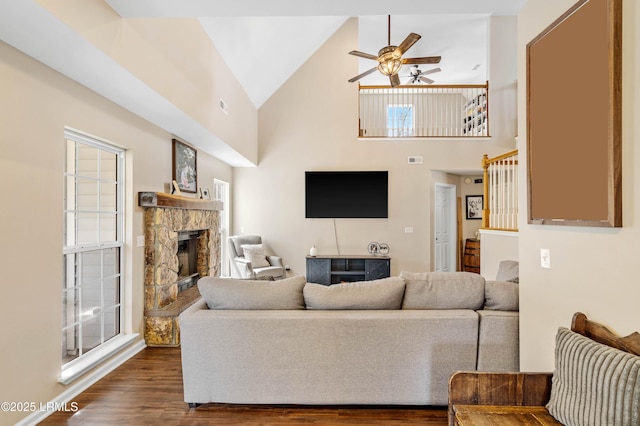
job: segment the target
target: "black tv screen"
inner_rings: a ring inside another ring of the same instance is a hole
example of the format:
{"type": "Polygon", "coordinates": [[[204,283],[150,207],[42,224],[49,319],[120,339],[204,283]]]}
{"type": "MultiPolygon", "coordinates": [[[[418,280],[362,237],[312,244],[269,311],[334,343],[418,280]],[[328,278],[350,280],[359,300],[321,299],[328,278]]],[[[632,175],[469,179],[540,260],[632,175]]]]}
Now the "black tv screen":
{"type": "Polygon", "coordinates": [[[388,218],[388,171],[306,171],[305,176],[305,203],[306,207],[305,218],[388,218]]]}

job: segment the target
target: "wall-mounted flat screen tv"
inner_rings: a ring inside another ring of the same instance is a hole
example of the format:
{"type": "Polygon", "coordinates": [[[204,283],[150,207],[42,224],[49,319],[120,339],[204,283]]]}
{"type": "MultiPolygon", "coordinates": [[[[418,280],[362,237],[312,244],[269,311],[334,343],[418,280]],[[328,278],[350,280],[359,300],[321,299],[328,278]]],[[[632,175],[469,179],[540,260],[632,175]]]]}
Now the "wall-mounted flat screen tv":
{"type": "Polygon", "coordinates": [[[388,171],[306,171],[305,176],[305,218],[388,218],[388,171]]]}

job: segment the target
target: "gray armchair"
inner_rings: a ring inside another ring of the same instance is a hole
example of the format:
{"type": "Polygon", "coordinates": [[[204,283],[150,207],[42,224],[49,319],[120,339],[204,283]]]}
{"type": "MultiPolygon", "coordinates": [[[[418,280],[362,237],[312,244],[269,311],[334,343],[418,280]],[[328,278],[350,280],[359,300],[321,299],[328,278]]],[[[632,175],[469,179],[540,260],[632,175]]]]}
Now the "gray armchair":
{"type": "Polygon", "coordinates": [[[280,279],[285,277],[285,270],[280,257],[271,255],[265,255],[262,246],[262,240],[260,236],[254,235],[245,235],[241,236],[232,236],[228,238],[231,267],[231,276],[235,278],[252,279],[267,277],[272,277],[275,279],[280,279]]]}

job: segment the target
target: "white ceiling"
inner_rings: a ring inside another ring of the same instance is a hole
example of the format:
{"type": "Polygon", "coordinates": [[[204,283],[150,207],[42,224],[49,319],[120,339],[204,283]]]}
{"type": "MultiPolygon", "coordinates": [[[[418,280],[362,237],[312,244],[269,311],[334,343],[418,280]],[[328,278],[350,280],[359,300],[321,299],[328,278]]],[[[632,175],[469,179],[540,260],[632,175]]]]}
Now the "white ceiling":
{"type": "MultiPolygon", "coordinates": [[[[359,44],[337,53],[347,55],[349,50],[360,50],[375,55],[387,42],[386,15],[391,14],[392,45],[401,42],[410,31],[423,36],[404,57],[442,55],[441,72],[430,76],[438,83],[468,83],[483,82],[487,76],[486,62],[487,20],[489,15],[515,15],[526,0],[406,0],[398,2],[371,0],[104,0],[123,18],[184,17],[198,18],[228,65],[256,106],[260,107],[349,17],[359,17],[359,44]]],[[[0,39],[130,111],[183,139],[232,166],[252,166],[251,162],[120,65],[52,15],[35,0],[0,0],[0,39]]],[[[372,68],[375,62],[354,57],[362,71],[372,68]]],[[[362,82],[366,84],[388,84],[375,73],[362,82]]]]}
{"type": "MultiPolygon", "coordinates": [[[[488,15],[516,15],[525,0],[406,0],[399,2],[372,0],[236,0],[232,1],[184,0],[105,0],[119,15],[126,18],[181,17],[197,18],[256,107],[260,107],[349,17],[359,17],[359,46],[351,46],[348,50],[359,50],[376,55],[380,48],[387,45],[387,15],[392,15],[391,31],[391,43],[397,45],[412,31],[423,37],[404,57],[439,55],[443,57],[440,67],[442,72],[429,76],[439,84],[464,84],[483,83],[487,78],[486,72],[488,15]]],[[[365,84],[388,84],[388,79],[375,72],[361,81],[365,84]]],[[[353,61],[359,61],[360,72],[372,68],[376,62],[353,57],[353,61]]],[[[401,73],[404,83],[408,78],[409,70],[406,66],[401,73]]],[[[428,70],[430,66],[422,66],[421,70],[428,70]]]]}

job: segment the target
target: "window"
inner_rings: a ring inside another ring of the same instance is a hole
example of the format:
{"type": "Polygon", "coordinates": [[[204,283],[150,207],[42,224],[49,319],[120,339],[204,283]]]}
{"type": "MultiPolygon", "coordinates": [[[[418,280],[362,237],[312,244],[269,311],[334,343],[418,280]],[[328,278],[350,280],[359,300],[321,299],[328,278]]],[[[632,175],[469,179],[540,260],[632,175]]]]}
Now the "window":
{"type": "Polygon", "coordinates": [[[94,352],[108,341],[121,334],[122,315],[123,227],[124,206],[123,201],[124,151],[108,144],[74,131],[65,130],[66,162],[64,177],[65,193],[64,207],[65,225],[63,252],[65,273],[62,292],[63,321],[62,328],[62,348],[63,378],[65,369],[81,361],[86,354],[94,352]]]}
{"type": "Polygon", "coordinates": [[[388,105],[387,110],[387,137],[400,137],[413,136],[414,134],[413,105],[409,104],[410,105],[388,105]]]}
{"type": "Polygon", "coordinates": [[[220,276],[230,276],[230,271],[228,247],[227,241],[229,236],[230,218],[229,185],[229,183],[216,179],[214,179],[214,199],[223,202],[223,208],[220,212],[219,228],[221,245],[220,246],[221,250],[220,257],[220,276]]]}

